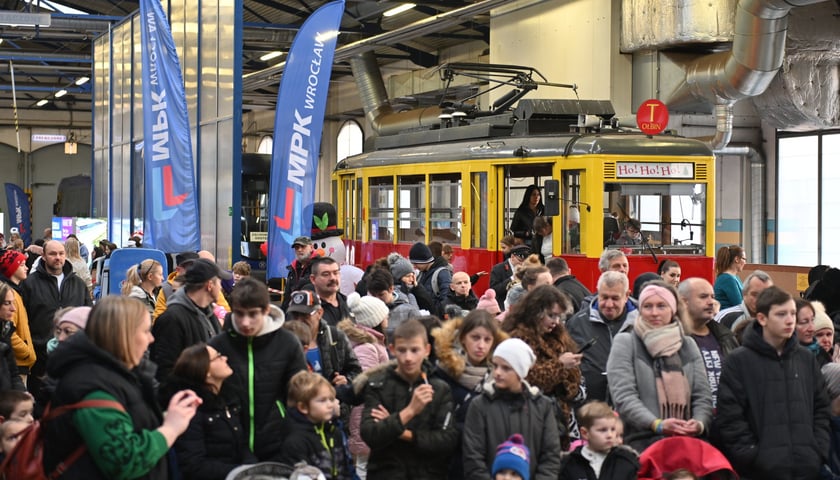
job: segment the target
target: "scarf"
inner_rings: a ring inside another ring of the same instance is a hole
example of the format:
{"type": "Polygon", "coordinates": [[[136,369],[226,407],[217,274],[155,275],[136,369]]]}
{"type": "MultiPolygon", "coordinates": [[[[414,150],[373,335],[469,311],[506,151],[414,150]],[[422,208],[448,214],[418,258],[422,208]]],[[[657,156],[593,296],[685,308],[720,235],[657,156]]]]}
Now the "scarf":
{"type": "Polygon", "coordinates": [[[489,370],[486,366],[474,366],[467,364],[463,372],[457,380],[458,383],[471,392],[479,391],[482,383],[489,370]]]}
{"type": "Polygon", "coordinates": [[[659,328],[653,328],[639,316],[634,323],[634,331],[644,343],[646,349],[653,359],[656,386],[661,418],[667,418],[690,419],[690,389],[682,368],[682,363],[678,353],[683,343],[681,328],[678,321],[674,321],[670,324],[659,328]]]}

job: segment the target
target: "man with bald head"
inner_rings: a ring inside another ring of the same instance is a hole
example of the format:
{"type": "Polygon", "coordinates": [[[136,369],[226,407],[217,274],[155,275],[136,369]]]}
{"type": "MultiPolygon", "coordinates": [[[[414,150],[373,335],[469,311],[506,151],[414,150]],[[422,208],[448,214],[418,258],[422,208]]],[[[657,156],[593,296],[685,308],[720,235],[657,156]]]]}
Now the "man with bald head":
{"type": "Polygon", "coordinates": [[[91,297],[85,282],[73,272],[72,264],[66,261],[66,254],[64,246],[60,241],[50,240],[44,244],[42,258],[35,270],[23,281],[21,294],[27,312],[37,359],[32,368],[28,386],[31,393],[40,388],[39,377],[44,375],[47,358],[46,344],[53,336],[53,316],[59,308],[92,305],[91,297]]]}
{"type": "Polygon", "coordinates": [[[690,278],[680,283],[678,291],[687,308],[687,320],[683,322],[688,334],[695,340],[701,352],[711,390],[713,408],[716,407],[718,385],[725,358],[738,346],[737,340],[731,330],[722,324],[714,321],[715,309],[714,287],[706,280],[701,278],[690,278]]]}

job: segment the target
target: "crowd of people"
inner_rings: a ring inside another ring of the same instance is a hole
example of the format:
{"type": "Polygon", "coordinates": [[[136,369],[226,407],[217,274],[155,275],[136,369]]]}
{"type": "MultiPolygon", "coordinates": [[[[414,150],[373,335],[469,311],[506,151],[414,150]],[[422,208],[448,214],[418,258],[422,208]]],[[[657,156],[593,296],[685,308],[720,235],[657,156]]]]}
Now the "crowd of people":
{"type": "MultiPolygon", "coordinates": [[[[43,418],[45,474],[62,473],[58,478],[222,479],[246,465],[270,463],[316,467],[328,479],[553,479],[718,478],[811,479],[840,477],[840,356],[834,342],[834,304],[794,298],[759,270],[739,280],[746,258],[740,246],[723,247],[717,256],[717,282],[682,275],[678,262],[663,260],[657,274],[646,274],[630,285],[630,262],[622,250],[605,249],[599,262],[601,273],[593,293],[576,279],[563,257],[542,257],[529,225],[542,226],[539,188],[527,195],[514,236],[503,239],[504,261],[475,273],[453,270],[444,245],[415,243],[406,257],[395,252],[371,264],[360,281],[342,291],[340,265],[334,258],[317,255],[310,237],[296,238],[281,301],[272,301],[268,288],[239,263],[230,272],[219,267],[209,251],[177,254],[173,273],[165,279],[163,265],[149,258],[128,269],[121,295],[104,296],[93,305],[89,282],[74,270],[78,243],[47,240],[31,273],[24,251],[0,250],[0,451],[11,456],[18,437],[35,418],[43,418]],[[490,289],[476,293],[471,286],[489,270],[490,289]],[[677,456],[660,442],[677,440],[685,455],[677,456]],[[48,411],[64,407],[71,412],[48,418],[48,411]]],[[[831,299],[835,271],[823,268],[807,296],[831,299]]]]}

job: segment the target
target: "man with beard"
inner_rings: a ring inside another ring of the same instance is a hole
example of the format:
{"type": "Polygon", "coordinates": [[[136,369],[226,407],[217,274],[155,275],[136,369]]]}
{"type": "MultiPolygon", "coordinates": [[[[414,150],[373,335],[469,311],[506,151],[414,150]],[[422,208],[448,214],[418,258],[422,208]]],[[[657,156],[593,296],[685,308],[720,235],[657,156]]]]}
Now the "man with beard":
{"type": "Polygon", "coordinates": [[[337,261],[330,257],[317,257],[311,263],[311,269],[310,280],[315,292],[319,297],[323,311],[323,319],[329,325],[334,327],[342,320],[346,318],[354,318],[347,304],[346,296],[340,293],[340,267],[337,261]]]}
{"type": "Polygon", "coordinates": [[[287,266],[288,274],[285,285],[283,299],[281,307],[284,311],[288,308],[292,292],[304,289],[311,289],[311,276],[312,260],[317,257],[312,244],[312,240],[306,236],[300,236],[295,239],[292,245],[295,253],[295,259],[291,264],[287,266]]]}

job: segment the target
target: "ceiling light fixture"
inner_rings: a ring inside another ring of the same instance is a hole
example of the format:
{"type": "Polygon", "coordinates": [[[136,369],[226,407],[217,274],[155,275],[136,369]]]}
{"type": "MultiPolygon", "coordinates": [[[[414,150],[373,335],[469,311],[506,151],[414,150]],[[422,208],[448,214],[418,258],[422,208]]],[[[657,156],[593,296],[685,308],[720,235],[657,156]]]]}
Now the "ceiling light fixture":
{"type": "Polygon", "coordinates": [[[82,76],[75,81],[75,85],[80,86],[86,83],[90,80],[90,78],[86,76],[82,76]]]}
{"type": "Polygon", "coordinates": [[[263,55],[258,58],[262,61],[268,61],[283,55],[283,52],[279,51],[273,51],[263,55]]]}
{"type": "Polygon", "coordinates": [[[66,89],[62,89],[58,91],[54,94],[55,98],[60,98],[67,94],[68,93],[66,89]]]}
{"type": "Polygon", "coordinates": [[[381,14],[385,17],[389,17],[394,16],[412,9],[417,5],[413,3],[405,3],[393,8],[386,11],[381,14]]]}
{"type": "Polygon", "coordinates": [[[45,105],[50,101],[46,99],[40,99],[36,104],[37,107],[41,107],[45,105]]]}

